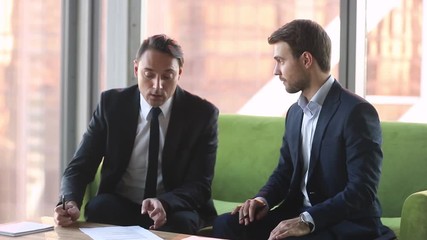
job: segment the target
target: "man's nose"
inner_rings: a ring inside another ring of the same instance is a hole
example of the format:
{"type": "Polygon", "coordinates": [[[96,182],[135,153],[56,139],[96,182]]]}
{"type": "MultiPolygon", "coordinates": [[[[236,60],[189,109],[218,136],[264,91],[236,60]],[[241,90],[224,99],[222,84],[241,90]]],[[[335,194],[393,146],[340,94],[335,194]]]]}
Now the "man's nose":
{"type": "Polygon", "coordinates": [[[154,79],[153,87],[156,89],[162,89],[162,82],[160,76],[159,76],[155,78],[154,79]]]}
{"type": "Polygon", "coordinates": [[[274,75],[281,75],[281,73],[280,68],[279,68],[277,63],[276,62],[273,72],[274,75]]]}

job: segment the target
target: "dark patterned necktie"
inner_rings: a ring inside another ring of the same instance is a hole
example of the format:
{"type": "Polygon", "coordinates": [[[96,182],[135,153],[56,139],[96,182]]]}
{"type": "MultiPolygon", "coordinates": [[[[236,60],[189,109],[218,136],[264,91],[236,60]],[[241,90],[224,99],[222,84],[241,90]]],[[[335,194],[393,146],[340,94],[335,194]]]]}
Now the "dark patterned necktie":
{"type": "Polygon", "coordinates": [[[158,117],[162,110],[158,107],[155,107],[151,109],[150,133],[149,148],[148,169],[146,179],[145,189],[145,193],[144,198],[152,198],[156,196],[157,180],[158,159],[159,153],[159,124],[158,117]]]}

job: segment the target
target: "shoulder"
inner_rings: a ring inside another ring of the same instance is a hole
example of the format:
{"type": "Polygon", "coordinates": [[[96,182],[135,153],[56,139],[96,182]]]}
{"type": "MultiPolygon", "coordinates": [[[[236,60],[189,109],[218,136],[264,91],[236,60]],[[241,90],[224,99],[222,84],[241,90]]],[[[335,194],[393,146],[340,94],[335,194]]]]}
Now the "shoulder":
{"type": "Polygon", "coordinates": [[[101,95],[99,102],[99,105],[103,108],[112,110],[113,109],[123,109],[125,105],[127,107],[124,109],[129,109],[130,104],[131,105],[139,105],[139,90],[137,85],[134,85],[129,87],[123,88],[116,88],[107,90],[102,92],[101,95]]]}
{"type": "Polygon", "coordinates": [[[207,112],[211,113],[218,114],[219,110],[218,109],[214,104],[207,100],[197,95],[191,93],[185,90],[178,86],[175,93],[174,98],[174,108],[176,108],[183,111],[196,111],[199,113],[207,112]]]}
{"type": "Polygon", "coordinates": [[[101,94],[101,97],[110,98],[117,98],[129,96],[134,96],[134,94],[139,92],[138,87],[137,85],[132,85],[132,86],[124,88],[115,88],[103,91],[101,94]]]}

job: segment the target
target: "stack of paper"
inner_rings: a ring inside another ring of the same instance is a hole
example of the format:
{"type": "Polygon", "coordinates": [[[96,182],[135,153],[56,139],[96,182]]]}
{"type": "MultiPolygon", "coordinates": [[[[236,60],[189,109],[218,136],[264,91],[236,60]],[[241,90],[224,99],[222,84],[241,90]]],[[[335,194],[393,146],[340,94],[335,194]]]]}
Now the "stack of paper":
{"type": "Polygon", "coordinates": [[[40,232],[49,231],[54,229],[54,225],[45,224],[33,222],[18,222],[16,223],[12,223],[0,224],[0,235],[13,236],[18,236],[36,233],[40,232]]]}
{"type": "Polygon", "coordinates": [[[81,231],[86,234],[94,240],[115,240],[120,239],[125,240],[123,239],[130,240],[141,240],[145,239],[150,240],[163,240],[153,233],[139,226],[113,226],[111,227],[106,227],[84,228],[80,228],[81,231]]]}

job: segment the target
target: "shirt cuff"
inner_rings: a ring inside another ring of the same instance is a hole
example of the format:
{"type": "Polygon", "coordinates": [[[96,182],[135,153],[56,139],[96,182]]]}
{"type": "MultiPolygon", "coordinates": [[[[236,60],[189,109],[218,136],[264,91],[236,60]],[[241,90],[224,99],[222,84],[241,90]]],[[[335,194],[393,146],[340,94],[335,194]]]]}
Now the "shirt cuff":
{"type": "Polygon", "coordinates": [[[315,225],[314,221],[311,215],[306,211],[302,213],[307,221],[308,221],[313,224],[313,229],[310,231],[312,232],[314,231],[316,226],[315,225]]]}

